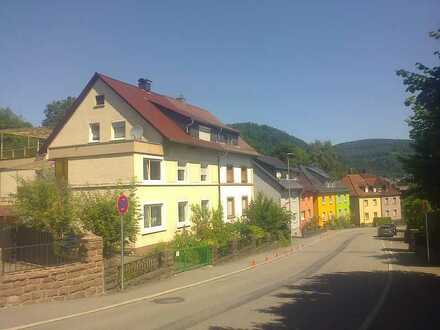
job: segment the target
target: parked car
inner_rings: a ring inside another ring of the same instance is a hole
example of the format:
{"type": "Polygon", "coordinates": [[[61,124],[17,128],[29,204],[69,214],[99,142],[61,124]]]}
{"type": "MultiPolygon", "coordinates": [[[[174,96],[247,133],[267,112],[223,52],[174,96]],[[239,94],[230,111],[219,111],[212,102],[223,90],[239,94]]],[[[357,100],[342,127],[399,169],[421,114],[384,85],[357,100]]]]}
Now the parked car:
{"type": "Polygon", "coordinates": [[[378,227],[377,234],[378,237],[392,237],[396,235],[396,230],[395,225],[391,224],[386,224],[378,227]]]}

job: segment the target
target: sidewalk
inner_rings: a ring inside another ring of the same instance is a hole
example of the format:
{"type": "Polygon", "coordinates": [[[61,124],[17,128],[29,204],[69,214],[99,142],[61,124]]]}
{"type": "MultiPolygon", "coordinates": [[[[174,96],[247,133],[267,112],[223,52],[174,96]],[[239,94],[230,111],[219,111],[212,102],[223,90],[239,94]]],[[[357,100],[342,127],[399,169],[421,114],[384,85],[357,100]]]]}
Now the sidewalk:
{"type": "MultiPolygon", "coordinates": [[[[209,266],[177,274],[167,279],[153,281],[139,286],[131,287],[122,292],[115,292],[100,296],[66,301],[46,303],[7,308],[0,310],[0,329],[2,329],[37,322],[49,319],[58,318],[71,314],[82,313],[101,308],[105,308],[117,304],[134,303],[140,300],[147,300],[152,299],[158,296],[182,290],[189,287],[201,285],[212,280],[219,280],[228,276],[234,276],[234,274],[245,271],[262,264],[276,261],[282,258],[293,257],[295,253],[305,247],[313,245],[321,240],[330,238],[337,234],[346,230],[340,231],[329,231],[307,238],[299,238],[294,240],[292,245],[290,246],[243,257],[238,257],[227,262],[221,263],[215,266],[209,266]]],[[[346,229],[349,230],[358,230],[356,229],[346,229]]]]}

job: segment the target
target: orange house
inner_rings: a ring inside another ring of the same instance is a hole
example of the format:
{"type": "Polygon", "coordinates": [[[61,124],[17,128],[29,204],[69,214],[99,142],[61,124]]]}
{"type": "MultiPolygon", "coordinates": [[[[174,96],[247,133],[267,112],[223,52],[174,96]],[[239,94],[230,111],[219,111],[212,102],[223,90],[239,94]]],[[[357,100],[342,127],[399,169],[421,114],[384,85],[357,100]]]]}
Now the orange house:
{"type": "Polygon", "coordinates": [[[314,217],[314,197],[315,193],[314,188],[309,181],[305,176],[298,173],[297,175],[299,183],[303,186],[303,190],[301,194],[300,201],[300,209],[301,229],[309,222],[311,222],[314,217]]]}

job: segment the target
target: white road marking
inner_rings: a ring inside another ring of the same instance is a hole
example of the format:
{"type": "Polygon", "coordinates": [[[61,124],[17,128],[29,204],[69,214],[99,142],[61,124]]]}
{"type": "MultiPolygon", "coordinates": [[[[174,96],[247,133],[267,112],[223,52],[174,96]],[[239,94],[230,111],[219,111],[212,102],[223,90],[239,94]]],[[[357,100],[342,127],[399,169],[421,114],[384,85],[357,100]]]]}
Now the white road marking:
{"type": "MultiPolygon", "coordinates": [[[[368,330],[371,326],[373,322],[376,318],[379,312],[382,308],[390,291],[392,279],[392,269],[393,271],[392,265],[390,260],[388,264],[387,283],[386,281],[385,287],[380,296],[376,304],[362,324],[359,330],[368,330]]],[[[389,255],[392,256],[392,252],[388,250],[385,250],[384,253],[389,255]]],[[[386,247],[383,240],[381,242],[384,249],[386,249],[386,247]]]]}
{"type": "MultiPolygon", "coordinates": [[[[290,253],[285,253],[283,254],[279,254],[278,257],[271,258],[270,260],[265,261],[227,273],[204,280],[179,287],[167,290],[154,294],[140,297],[128,300],[118,303],[86,311],[66,315],[59,317],[9,328],[4,329],[6,330],[17,330],[26,329],[64,320],[88,315],[103,311],[105,311],[146,300],[150,300],[161,296],[208,283],[253,269],[257,267],[275,262],[278,262],[282,259],[290,255],[290,253]]],[[[311,246],[327,238],[329,236],[328,232],[320,235],[317,239],[306,245],[303,245],[303,248],[311,246]]],[[[299,248],[293,250],[293,252],[299,251],[301,249],[299,248]]],[[[334,232],[335,236],[340,232],[334,232]]]]}

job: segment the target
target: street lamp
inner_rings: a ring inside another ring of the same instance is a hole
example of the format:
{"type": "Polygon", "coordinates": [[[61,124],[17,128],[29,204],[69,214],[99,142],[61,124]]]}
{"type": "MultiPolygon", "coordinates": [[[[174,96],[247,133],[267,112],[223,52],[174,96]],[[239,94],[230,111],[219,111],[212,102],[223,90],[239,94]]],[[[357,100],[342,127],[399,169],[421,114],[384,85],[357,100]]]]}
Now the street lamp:
{"type": "Polygon", "coordinates": [[[291,192],[290,179],[291,181],[290,172],[290,156],[293,156],[293,153],[287,153],[287,164],[288,178],[287,176],[288,182],[288,189],[289,207],[289,211],[291,216],[290,227],[290,241],[292,241],[292,236],[293,216],[291,209],[291,192]]]}

